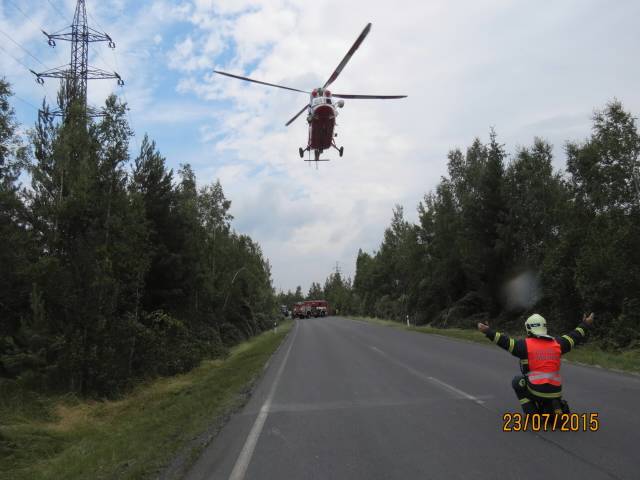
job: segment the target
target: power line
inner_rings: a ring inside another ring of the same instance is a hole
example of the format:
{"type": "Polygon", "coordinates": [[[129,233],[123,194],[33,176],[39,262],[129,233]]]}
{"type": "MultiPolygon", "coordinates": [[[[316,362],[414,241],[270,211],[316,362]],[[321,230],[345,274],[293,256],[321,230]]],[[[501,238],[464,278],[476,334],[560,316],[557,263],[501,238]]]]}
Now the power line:
{"type": "MultiPolygon", "coordinates": [[[[127,106],[126,110],[127,114],[127,118],[128,118],[131,129],[134,130],[133,140],[135,145],[136,151],[139,151],[139,144],[135,135],[135,129],[132,114],[131,116],[130,109],[129,105],[130,105],[126,96],[125,88],[123,85],[122,95],[124,99],[127,106]]],[[[113,57],[115,63],[116,71],[120,71],[117,56],[115,49],[111,49],[113,57]]]]}
{"type": "MultiPolygon", "coordinates": [[[[0,44],[0,50],[4,51],[4,52],[18,64],[22,66],[28,71],[31,73],[31,69],[23,62],[8,51],[0,44]]],[[[51,96],[50,93],[45,86],[45,85],[40,84],[43,89],[46,97],[47,95],[51,96]]],[[[55,98],[55,95],[52,97],[55,98]]]]}
{"type": "MultiPolygon", "coordinates": [[[[43,28],[37,24],[31,17],[12,0],[6,0],[35,27],[39,30],[43,28]]],[[[46,65],[34,55],[10,36],[6,32],[2,31],[3,34],[35,60],[46,68],[46,65]]],[[[0,45],[0,49],[2,50],[17,63],[22,66],[31,73],[30,67],[0,45]]],[[[37,107],[30,102],[14,93],[14,97],[22,102],[38,111],[41,110],[37,107]]],[[[55,98],[55,95],[52,95],[48,88],[44,85],[40,84],[43,90],[44,97],[55,98]]],[[[59,58],[61,54],[59,50],[58,54],[59,58]]]]}
{"type": "Polygon", "coordinates": [[[87,13],[91,20],[104,32],[106,32],[106,30],[102,26],[93,16],[89,10],[90,9],[87,9],[87,13]]]}
{"type": "Polygon", "coordinates": [[[2,30],[0,30],[0,34],[1,33],[6,36],[9,40],[19,47],[35,60],[46,68],[47,68],[47,66],[28,50],[19,43],[12,38],[12,37],[2,30]]]}
{"type": "MultiPolygon", "coordinates": [[[[6,0],[17,10],[35,27],[39,30],[42,31],[44,30],[42,26],[37,24],[36,23],[31,17],[20,8],[17,4],[12,1],[14,0],[6,0]]],[[[58,57],[61,58],[61,54],[60,50],[57,50],[58,57]]]]}
{"type": "MultiPolygon", "coordinates": [[[[5,53],[17,63],[24,67],[26,70],[30,71],[29,67],[19,59],[14,56],[9,52],[1,45],[0,46],[0,50],[4,51],[5,53]]],[[[13,96],[36,109],[36,110],[40,110],[36,107],[32,104],[26,100],[14,94],[13,96]]],[[[44,86],[45,85],[41,85],[45,93],[45,96],[49,94],[49,93],[44,86]]]]}
{"type": "Polygon", "coordinates": [[[16,62],[24,67],[29,71],[30,71],[30,68],[24,63],[19,59],[14,56],[8,51],[0,44],[0,49],[2,50],[10,57],[16,62]]]}
{"type": "MultiPolygon", "coordinates": [[[[119,67],[115,50],[111,48],[115,65],[115,70],[110,62],[109,62],[102,56],[100,46],[94,50],[98,56],[107,66],[111,68],[117,72],[119,72],[119,67]]],[[[122,96],[127,106],[126,112],[130,127],[133,129],[134,125],[133,123],[132,116],[130,113],[129,103],[125,92],[123,88],[122,96]]],[[[106,30],[100,23],[91,13],[88,7],[86,10],[89,18],[99,27],[102,32],[106,32],[106,30]]],[[[137,149],[138,142],[134,134],[134,140],[137,149]]]]}
{"type": "Polygon", "coordinates": [[[32,103],[15,94],[12,95],[12,96],[19,100],[35,109],[37,111],[39,111],[39,107],[34,106],[32,103]]]}
{"type": "MultiPolygon", "coordinates": [[[[101,29],[103,33],[107,31],[106,30],[95,18],[91,13],[87,7],[87,14],[92,21],[101,29]]],[[[98,46],[95,50],[98,56],[105,64],[106,65],[112,69],[113,65],[110,64],[102,55],[100,46],[98,46]]],[[[116,72],[118,69],[116,64],[116,66],[116,72]]],[[[115,51],[114,53],[114,58],[115,56],[115,51]]]]}
{"type": "MultiPolygon", "coordinates": [[[[123,90],[122,95],[124,100],[127,105],[126,111],[128,120],[131,128],[133,129],[134,125],[131,113],[130,112],[129,103],[125,93],[123,90]]],[[[104,28],[85,6],[86,13],[91,20],[104,32],[106,31],[104,28]]],[[[112,65],[102,54],[100,48],[93,49],[99,58],[109,67],[112,67],[112,65]]],[[[58,14],[62,18],[66,20],[65,16],[55,4],[51,0],[47,0],[51,6],[58,14]]],[[[115,52],[113,52],[113,56],[116,68],[115,71],[119,70],[117,58],[115,52]]],[[[134,142],[137,149],[138,142],[134,135],[134,142]]]]}
{"type": "MultiPolygon", "coordinates": [[[[108,34],[99,32],[89,26],[87,19],[86,0],[77,0],[72,24],[61,31],[51,34],[45,33],[50,45],[54,46],[56,40],[71,42],[71,60],[69,64],[42,72],[33,72],[39,84],[44,83],[44,78],[52,78],[61,79],[67,82],[63,104],[60,110],[50,113],[54,116],[64,116],[66,108],[74,101],[78,101],[91,116],[101,116],[87,107],[87,85],[89,80],[102,79],[116,79],[119,85],[125,84],[117,72],[108,72],[89,65],[89,46],[98,42],[107,42],[111,48],[115,48],[115,44],[108,34]]],[[[52,2],[48,0],[49,4],[63,17],[65,17],[52,2]]]]}
{"type": "Polygon", "coordinates": [[[47,1],[51,6],[58,14],[63,20],[67,21],[67,19],[58,7],[54,4],[53,4],[51,0],[47,0],[47,1]]]}
{"type": "Polygon", "coordinates": [[[8,4],[9,3],[16,9],[26,18],[30,21],[31,21],[33,25],[39,28],[31,18],[17,5],[11,0],[7,0],[8,4]]]}
{"type": "MultiPolygon", "coordinates": [[[[132,135],[136,152],[139,152],[140,148],[139,144],[135,135],[135,129],[133,120],[132,116],[130,112],[131,109],[126,94],[124,87],[123,88],[122,93],[126,106],[126,112],[130,127],[134,134],[132,135]]],[[[114,59],[116,63],[116,68],[118,67],[117,63],[117,59],[114,51],[114,59]]]]}
{"type": "Polygon", "coordinates": [[[133,135],[132,135],[136,152],[139,152],[140,149],[139,144],[135,135],[135,129],[131,114],[130,113],[130,105],[127,99],[126,94],[123,90],[123,97],[125,101],[126,105],[126,109],[127,117],[128,118],[130,127],[133,132],[133,135]]]}
{"type": "Polygon", "coordinates": [[[117,68],[115,69],[114,69],[112,64],[105,59],[106,58],[102,56],[101,51],[101,47],[100,45],[96,45],[96,47],[94,50],[97,54],[99,58],[103,61],[106,66],[113,70],[116,70],[117,72],[117,68]]]}

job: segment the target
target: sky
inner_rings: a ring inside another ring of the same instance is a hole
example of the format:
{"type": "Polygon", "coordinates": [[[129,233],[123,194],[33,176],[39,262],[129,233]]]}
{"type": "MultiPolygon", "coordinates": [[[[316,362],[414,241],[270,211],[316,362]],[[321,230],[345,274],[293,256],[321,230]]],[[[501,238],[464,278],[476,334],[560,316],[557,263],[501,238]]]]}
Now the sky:
{"type": "MultiPolygon", "coordinates": [[[[89,101],[97,106],[113,91],[130,105],[129,119],[136,133],[130,145],[133,157],[147,132],[173,169],[190,162],[201,186],[219,179],[232,204],[233,228],[256,239],[271,264],[276,289],[308,289],[312,281],[322,282],[338,265],[343,275],[354,276],[357,249],[372,252],[378,248],[395,204],[403,206],[407,220],[417,221],[417,205],[447,171],[447,153],[454,148],[466,148],[477,137],[486,142],[492,126],[510,156],[540,136],[554,145],[554,167],[564,170],[564,142],[585,140],[590,133],[592,113],[616,97],[634,115],[640,114],[640,64],[637,60],[640,49],[640,3],[636,0],[559,0],[518,1],[496,0],[343,1],[335,0],[86,0],[90,26],[108,33],[117,45],[113,51],[104,44],[91,45],[90,64],[120,74],[126,83],[120,88],[111,80],[89,82],[89,101]],[[285,123],[309,100],[306,95],[243,82],[211,73],[213,68],[305,90],[323,85],[367,23],[373,23],[371,32],[332,87],[338,93],[408,95],[407,99],[385,101],[347,100],[337,119],[338,145],[344,145],[344,156],[326,152],[331,161],[316,166],[300,160],[297,147],[306,146],[307,128],[304,118],[285,128],[285,123]]],[[[61,42],[51,49],[40,29],[55,33],[71,23],[76,0],[1,0],[0,5],[0,73],[14,85],[16,115],[25,130],[33,126],[43,97],[54,100],[58,84],[52,79],[39,86],[28,69],[39,71],[69,63],[69,43],[61,42]]]]}

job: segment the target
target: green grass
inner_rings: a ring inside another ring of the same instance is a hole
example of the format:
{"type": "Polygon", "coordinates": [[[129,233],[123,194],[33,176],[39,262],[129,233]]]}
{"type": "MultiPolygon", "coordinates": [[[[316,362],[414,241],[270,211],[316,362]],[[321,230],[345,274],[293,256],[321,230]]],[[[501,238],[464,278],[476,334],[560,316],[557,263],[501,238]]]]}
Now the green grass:
{"type": "MultiPolygon", "coordinates": [[[[605,351],[596,344],[587,343],[568,353],[564,358],[569,361],[606,368],[640,373],[640,349],[631,349],[618,352],[605,351]]],[[[453,328],[437,328],[426,326],[407,326],[403,323],[370,317],[347,317],[354,319],[385,326],[389,326],[406,330],[439,335],[490,345],[490,343],[484,335],[477,330],[453,328]]]]}
{"type": "Polygon", "coordinates": [[[616,352],[604,351],[596,345],[590,344],[586,344],[578,348],[567,354],[565,358],[571,361],[605,368],[621,370],[631,372],[640,373],[640,349],[632,349],[616,352]]]}
{"type": "MultiPolygon", "coordinates": [[[[0,395],[0,478],[23,479],[138,479],[153,477],[178,454],[189,448],[193,440],[226,414],[243,403],[249,386],[261,372],[265,364],[291,328],[293,322],[286,322],[278,329],[278,333],[269,331],[234,348],[227,359],[205,361],[197,368],[187,374],[155,380],[139,387],[124,398],[114,401],[89,402],[70,397],[47,398],[16,388],[11,391],[6,387],[0,395]]],[[[196,447],[186,458],[193,462],[199,452],[196,447]]]]}

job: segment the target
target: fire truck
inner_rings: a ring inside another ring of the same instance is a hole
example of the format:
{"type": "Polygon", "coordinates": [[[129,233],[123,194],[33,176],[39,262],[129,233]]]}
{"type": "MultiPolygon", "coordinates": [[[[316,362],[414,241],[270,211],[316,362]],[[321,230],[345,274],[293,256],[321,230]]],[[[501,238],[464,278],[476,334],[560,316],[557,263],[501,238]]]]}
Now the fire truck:
{"type": "Polygon", "coordinates": [[[325,300],[309,300],[302,302],[298,302],[293,306],[292,313],[292,318],[306,318],[315,317],[315,318],[328,316],[330,313],[330,308],[328,302],[325,300]]]}

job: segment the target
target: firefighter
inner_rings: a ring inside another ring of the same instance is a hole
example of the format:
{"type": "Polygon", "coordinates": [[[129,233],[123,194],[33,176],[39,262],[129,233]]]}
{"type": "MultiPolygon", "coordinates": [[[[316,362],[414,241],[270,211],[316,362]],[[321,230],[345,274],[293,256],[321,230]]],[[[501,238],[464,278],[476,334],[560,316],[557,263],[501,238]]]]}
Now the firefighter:
{"type": "Polygon", "coordinates": [[[523,375],[514,377],[512,386],[525,414],[538,413],[534,401],[545,400],[561,400],[562,392],[562,382],[560,374],[561,356],[585,340],[587,330],[592,326],[594,319],[594,314],[584,315],[581,324],[571,332],[560,337],[553,337],[547,334],[546,319],[537,313],[528,317],[524,324],[528,336],[524,339],[514,340],[505,334],[491,329],[488,324],[478,323],[477,328],[487,336],[490,340],[520,359],[520,367],[523,375]]]}

